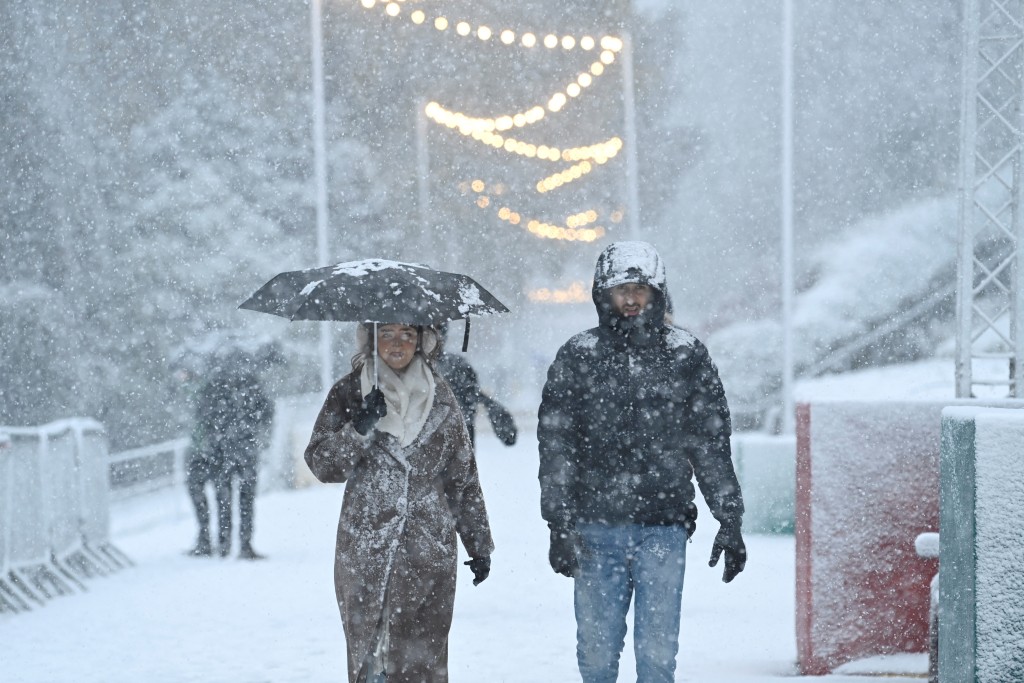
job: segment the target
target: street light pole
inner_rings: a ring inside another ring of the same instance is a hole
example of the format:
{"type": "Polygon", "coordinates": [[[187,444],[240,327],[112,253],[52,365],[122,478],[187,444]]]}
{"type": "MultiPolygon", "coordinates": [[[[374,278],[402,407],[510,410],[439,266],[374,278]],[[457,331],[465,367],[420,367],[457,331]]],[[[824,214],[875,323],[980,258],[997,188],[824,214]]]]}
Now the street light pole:
{"type": "MultiPolygon", "coordinates": [[[[429,229],[429,202],[430,198],[429,177],[429,167],[430,169],[428,138],[428,123],[425,111],[427,103],[427,99],[422,97],[417,99],[416,128],[416,145],[418,208],[421,236],[419,242],[426,252],[427,245],[433,245],[429,229]]],[[[432,262],[434,254],[432,247],[426,255],[428,262],[432,262]]]]}
{"type": "MultiPolygon", "coordinates": [[[[325,107],[322,44],[321,0],[310,0],[313,134],[316,224],[317,228],[317,266],[329,266],[327,174],[325,142],[325,107]]],[[[332,351],[332,330],[329,323],[320,324],[320,377],[322,391],[327,392],[333,384],[332,351]]]]}
{"type": "Polygon", "coordinates": [[[781,430],[782,434],[793,434],[795,422],[792,318],[794,278],[793,273],[793,13],[792,0],[782,0],[782,44],[781,113],[782,122],[781,165],[782,293],[782,387],[783,409],[781,430]]]}
{"type": "Polygon", "coordinates": [[[635,240],[640,238],[640,214],[638,182],[637,138],[636,125],[635,92],[633,61],[633,51],[631,37],[628,31],[623,33],[622,67],[623,71],[623,91],[625,150],[626,158],[627,206],[627,215],[630,240],[635,240]]]}

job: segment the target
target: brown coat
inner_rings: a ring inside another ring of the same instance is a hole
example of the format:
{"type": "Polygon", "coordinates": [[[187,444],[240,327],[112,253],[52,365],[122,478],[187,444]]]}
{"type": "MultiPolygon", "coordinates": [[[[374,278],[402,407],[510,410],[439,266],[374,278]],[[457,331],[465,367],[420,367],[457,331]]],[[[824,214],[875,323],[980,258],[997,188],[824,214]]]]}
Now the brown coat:
{"type": "Polygon", "coordinates": [[[384,616],[389,628],[388,683],[443,683],[447,681],[447,645],[453,610],[457,564],[456,532],[471,558],[490,556],[493,545],[474,456],[457,404],[448,385],[435,374],[435,398],[427,420],[416,440],[403,450],[393,435],[373,430],[364,438],[351,427],[352,414],[362,403],[357,370],[341,379],[329,392],[305,452],[305,461],[319,481],[330,483],[347,482],[338,530],[335,569],[335,588],[347,642],[349,682],[362,683],[384,616]]]}

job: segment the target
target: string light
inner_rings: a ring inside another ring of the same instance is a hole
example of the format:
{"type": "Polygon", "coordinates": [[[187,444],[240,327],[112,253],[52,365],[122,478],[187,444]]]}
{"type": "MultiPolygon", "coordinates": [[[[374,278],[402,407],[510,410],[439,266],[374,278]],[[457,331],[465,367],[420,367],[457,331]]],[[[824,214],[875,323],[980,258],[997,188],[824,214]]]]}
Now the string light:
{"type": "MultiPolygon", "coordinates": [[[[616,56],[625,46],[620,38],[606,35],[598,39],[585,35],[578,38],[568,34],[560,37],[552,32],[544,35],[541,42],[548,50],[561,46],[564,51],[571,51],[578,47],[588,52],[600,47],[601,51],[597,61],[591,64],[588,71],[582,72],[561,91],[555,93],[547,99],[546,108],[553,113],[560,111],[570,98],[578,97],[586,87],[593,83],[593,78],[598,77],[604,73],[605,67],[615,62],[616,56]]],[[[465,20],[455,21],[455,32],[463,38],[474,34],[484,43],[494,42],[509,46],[516,44],[516,32],[510,28],[495,30],[483,24],[477,25],[465,20]]],[[[402,14],[401,2],[406,0],[379,2],[383,5],[385,14],[394,18],[402,14]]],[[[520,35],[519,45],[529,50],[538,44],[536,33],[525,32],[520,35]]],[[[439,15],[433,18],[432,26],[440,32],[446,32],[452,24],[447,17],[439,15]]],[[[428,17],[424,10],[416,9],[408,15],[410,21],[417,26],[427,23],[428,17]]],[[[485,128],[495,119],[484,117],[469,117],[476,126],[485,128]]],[[[536,105],[520,112],[526,125],[537,122],[541,117],[526,118],[526,113],[541,106],[536,105]]],[[[365,9],[372,9],[378,4],[377,0],[359,0],[365,9]]]]}
{"type": "Polygon", "coordinates": [[[585,161],[574,165],[565,170],[547,177],[538,182],[535,187],[538,192],[542,194],[559,188],[591,172],[594,167],[589,161],[585,161]]]}
{"type": "MultiPolygon", "coordinates": [[[[620,52],[625,45],[620,38],[606,35],[598,39],[588,35],[577,37],[568,33],[560,37],[553,33],[546,33],[540,43],[551,50],[559,46],[569,52],[577,47],[588,52],[599,46],[603,51],[620,52]]],[[[385,13],[392,17],[400,16],[402,10],[401,4],[407,0],[359,0],[364,9],[372,9],[378,4],[383,5],[385,13]]],[[[487,37],[481,40],[489,41],[493,35],[499,36],[501,42],[507,46],[516,43],[516,34],[514,30],[507,28],[494,32],[482,24],[475,33],[480,34],[479,28],[486,28],[487,37]]],[[[535,47],[538,43],[537,33],[527,31],[520,34],[519,45],[528,49],[535,47]]],[[[427,15],[423,10],[418,9],[411,12],[410,19],[417,24],[422,24],[427,15]]],[[[446,30],[450,24],[447,18],[438,14],[433,25],[441,31],[446,30]],[[440,19],[442,26],[437,26],[440,19]]],[[[468,32],[457,31],[464,36],[472,32],[472,23],[463,20],[455,23],[457,28],[463,24],[470,28],[468,32]]]]}
{"type": "Polygon", "coordinates": [[[584,281],[574,281],[566,289],[555,289],[541,288],[528,291],[527,296],[532,301],[540,303],[568,304],[573,303],[586,303],[591,301],[591,296],[590,289],[584,281]]]}
{"type": "MultiPolygon", "coordinates": [[[[519,213],[506,206],[502,206],[497,209],[496,214],[499,219],[514,225],[525,225],[526,229],[532,234],[542,238],[569,241],[592,242],[604,236],[606,230],[599,225],[592,228],[563,226],[549,223],[538,219],[526,219],[519,213]]],[[[469,183],[469,188],[478,195],[475,204],[482,209],[488,208],[492,204],[489,195],[484,194],[487,189],[486,183],[479,179],[475,179],[469,183]]],[[[580,212],[587,217],[592,211],[580,212]]],[[[465,185],[460,183],[460,187],[465,193],[465,185]]],[[[593,212],[595,220],[597,212],[593,212]]]]}
{"type": "MultiPolygon", "coordinates": [[[[602,165],[621,151],[623,143],[619,137],[613,137],[599,143],[562,149],[554,146],[540,145],[529,143],[476,126],[470,118],[459,112],[451,112],[435,102],[429,102],[423,111],[429,119],[494,148],[529,158],[533,158],[555,162],[561,161],[576,162],[591,160],[602,165]]],[[[502,131],[515,127],[517,122],[514,117],[503,117],[493,120],[494,129],[502,131]]],[[[541,116],[543,111],[534,111],[530,116],[541,116]]],[[[521,125],[527,125],[529,121],[524,115],[521,125]]]]}
{"type": "Polygon", "coordinates": [[[598,216],[597,212],[593,210],[590,210],[578,213],[567,217],[566,221],[567,227],[580,227],[596,221],[598,216]]]}

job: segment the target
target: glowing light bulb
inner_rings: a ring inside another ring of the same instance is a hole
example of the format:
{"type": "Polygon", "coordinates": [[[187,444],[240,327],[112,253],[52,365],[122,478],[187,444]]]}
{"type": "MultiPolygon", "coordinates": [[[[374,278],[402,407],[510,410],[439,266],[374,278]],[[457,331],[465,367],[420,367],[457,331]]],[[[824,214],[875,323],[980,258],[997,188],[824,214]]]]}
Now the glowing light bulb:
{"type": "Polygon", "coordinates": [[[396,2],[392,2],[387,5],[386,6],[385,10],[388,15],[393,17],[397,16],[400,12],[400,7],[396,2]]]}
{"type": "Polygon", "coordinates": [[[449,24],[448,20],[444,17],[437,17],[434,21],[434,25],[437,30],[442,31],[446,30],[448,28],[449,24]]]}
{"type": "Polygon", "coordinates": [[[486,26],[480,26],[477,31],[477,34],[480,40],[487,41],[492,37],[492,32],[490,28],[486,26]]]}
{"type": "Polygon", "coordinates": [[[561,43],[562,47],[566,50],[570,50],[575,47],[576,41],[573,36],[567,35],[562,38],[561,43]]]}
{"type": "Polygon", "coordinates": [[[592,76],[588,73],[580,73],[577,79],[577,83],[582,87],[589,87],[592,83],[592,76]]]}
{"type": "Polygon", "coordinates": [[[537,42],[536,36],[529,32],[522,35],[521,42],[524,47],[531,48],[535,46],[537,42]]]}
{"type": "Polygon", "coordinates": [[[600,62],[594,62],[590,68],[590,73],[596,76],[601,76],[605,69],[604,65],[600,62]]]}
{"type": "Polygon", "coordinates": [[[479,179],[476,179],[472,181],[470,186],[473,191],[479,193],[485,189],[485,185],[483,181],[479,179]]]}
{"type": "Polygon", "coordinates": [[[554,34],[550,34],[545,37],[543,43],[545,47],[551,49],[555,48],[558,44],[558,39],[554,34]]]}
{"type": "Polygon", "coordinates": [[[609,65],[614,62],[615,58],[614,53],[608,50],[606,50],[601,53],[599,60],[604,64],[609,65]]]}
{"type": "Polygon", "coordinates": [[[375,0],[361,0],[361,3],[364,8],[371,9],[375,4],[375,0]]]}
{"type": "Polygon", "coordinates": [[[584,50],[592,50],[595,46],[595,41],[593,37],[589,36],[583,36],[580,41],[580,47],[584,50]]]}
{"type": "Polygon", "coordinates": [[[510,45],[515,41],[515,34],[512,30],[504,29],[500,34],[500,39],[503,44],[510,45]]]}
{"type": "Polygon", "coordinates": [[[576,97],[580,94],[581,90],[580,86],[576,82],[568,85],[566,89],[566,93],[571,97],[576,97]]]}
{"type": "Polygon", "coordinates": [[[456,31],[459,35],[464,36],[468,36],[471,31],[471,27],[467,22],[461,21],[456,24],[456,31]]]}
{"type": "Polygon", "coordinates": [[[601,47],[606,50],[617,52],[622,51],[624,44],[621,39],[610,36],[604,36],[601,40],[601,47]]]}
{"type": "Polygon", "coordinates": [[[425,22],[425,13],[421,10],[415,10],[411,15],[411,19],[415,24],[419,25],[425,22]]]}

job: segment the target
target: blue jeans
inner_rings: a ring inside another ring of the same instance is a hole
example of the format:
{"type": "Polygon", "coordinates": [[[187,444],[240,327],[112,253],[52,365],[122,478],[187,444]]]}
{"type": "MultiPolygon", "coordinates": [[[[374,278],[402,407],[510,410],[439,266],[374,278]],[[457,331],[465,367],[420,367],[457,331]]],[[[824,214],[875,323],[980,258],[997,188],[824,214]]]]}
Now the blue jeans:
{"type": "Polygon", "coordinates": [[[610,525],[587,523],[578,525],[580,573],[575,580],[575,612],[577,624],[577,657],[583,683],[615,683],[627,628],[626,617],[634,592],[634,644],[638,683],[673,683],[678,646],[682,589],[684,577],[687,534],[682,526],[610,525]]]}

